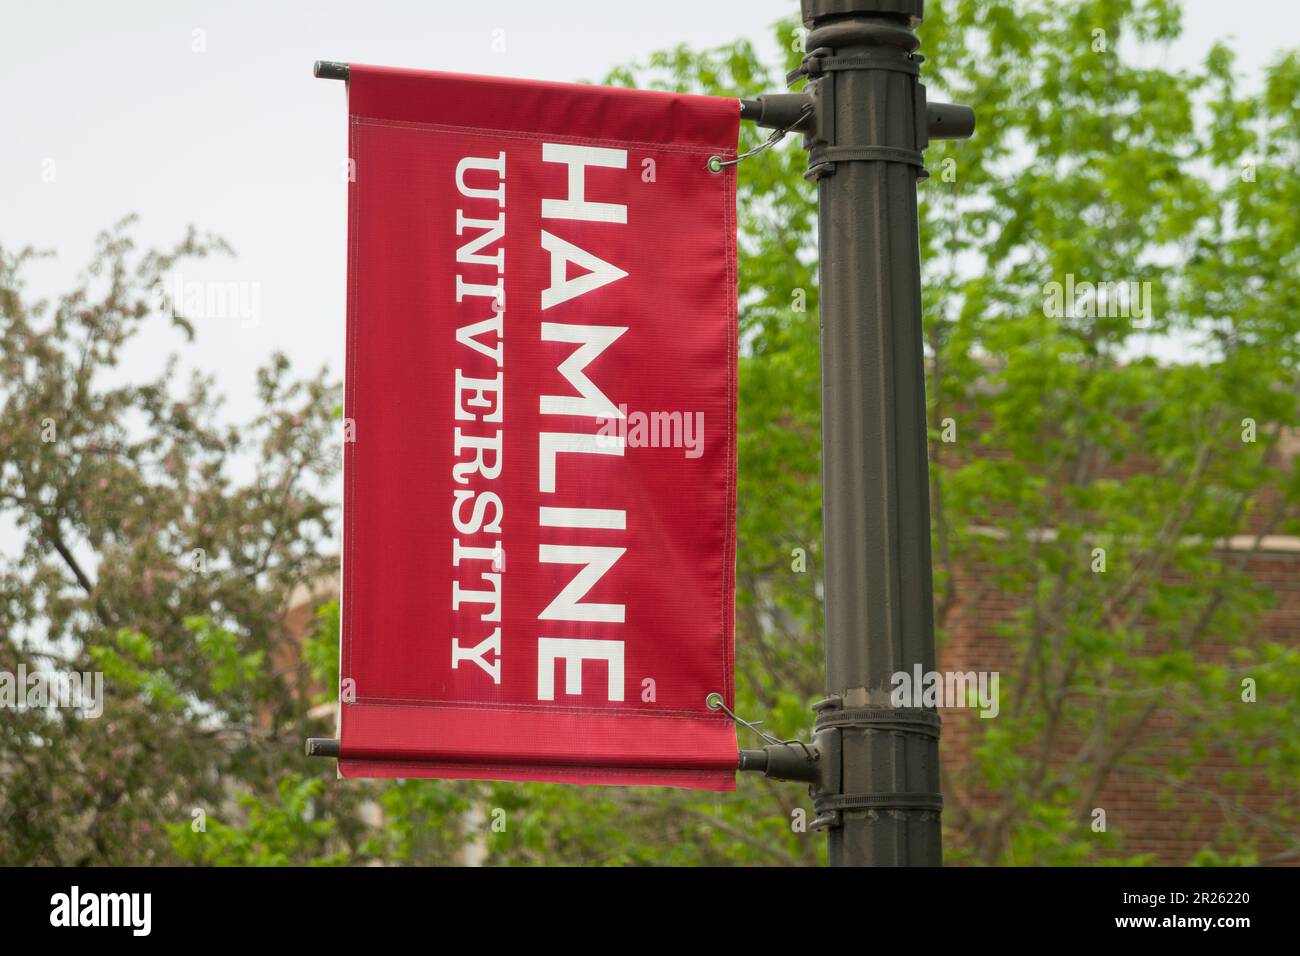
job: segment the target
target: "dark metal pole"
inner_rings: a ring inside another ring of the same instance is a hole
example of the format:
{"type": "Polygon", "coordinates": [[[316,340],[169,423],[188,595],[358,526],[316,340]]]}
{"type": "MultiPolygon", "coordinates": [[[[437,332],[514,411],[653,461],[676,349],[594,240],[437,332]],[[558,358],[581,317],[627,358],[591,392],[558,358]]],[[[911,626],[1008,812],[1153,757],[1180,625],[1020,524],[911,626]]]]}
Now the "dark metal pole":
{"type": "Polygon", "coordinates": [[[921,152],[931,135],[969,135],[974,115],[964,107],[927,106],[915,55],[923,0],[802,0],[803,21],[810,29],[804,66],[816,105],[816,127],[809,139],[809,174],[819,185],[826,701],[818,706],[818,742],[826,765],[823,785],[815,796],[820,822],[827,826],[830,865],[941,865],[938,718],[935,710],[890,704],[895,672],[935,671],[923,348],[916,181],[925,176],[921,152]]]}

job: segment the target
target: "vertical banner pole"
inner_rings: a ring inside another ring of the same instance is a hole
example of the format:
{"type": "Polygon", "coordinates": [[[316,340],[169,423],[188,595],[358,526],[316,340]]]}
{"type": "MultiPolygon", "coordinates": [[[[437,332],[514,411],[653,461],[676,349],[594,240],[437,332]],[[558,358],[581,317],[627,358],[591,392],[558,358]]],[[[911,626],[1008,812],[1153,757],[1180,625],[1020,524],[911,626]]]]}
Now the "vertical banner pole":
{"type": "Polygon", "coordinates": [[[819,187],[826,699],[818,708],[818,730],[827,767],[818,807],[827,825],[830,865],[941,865],[938,713],[918,706],[895,707],[891,701],[893,674],[935,671],[923,341],[916,183],[930,123],[913,51],[920,43],[911,26],[920,19],[922,0],[803,0],[804,21],[810,28],[805,63],[817,103],[816,129],[809,139],[809,175],[819,187]]]}

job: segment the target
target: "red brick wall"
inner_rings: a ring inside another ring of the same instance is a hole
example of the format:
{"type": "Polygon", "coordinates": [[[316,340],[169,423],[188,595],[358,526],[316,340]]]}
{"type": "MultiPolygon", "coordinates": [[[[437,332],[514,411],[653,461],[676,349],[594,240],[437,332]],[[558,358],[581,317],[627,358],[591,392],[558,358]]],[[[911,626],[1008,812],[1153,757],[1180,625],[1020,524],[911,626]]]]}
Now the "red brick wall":
{"type": "MultiPolygon", "coordinates": [[[[1161,864],[1188,864],[1202,847],[1212,847],[1225,858],[1240,848],[1242,841],[1231,836],[1215,841],[1225,819],[1222,804],[1226,798],[1235,802],[1230,818],[1243,823],[1246,831],[1257,839],[1261,862],[1300,864],[1300,858],[1273,859],[1286,845],[1265,825],[1249,816],[1275,804],[1279,796],[1258,788],[1240,801],[1224,777],[1238,770],[1238,761],[1233,754],[1210,752],[1200,759],[1186,784],[1175,786],[1162,780],[1170,757],[1187,752],[1188,735],[1182,728],[1185,717],[1170,710],[1156,713],[1139,742],[1165,742],[1136,768],[1121,767],[1112,775],[1097,804],[1106,810],[1108,831],[1120,835],[1120,846],[1108,855],[1150,854],[1161,864]]],[[[989,588],[980,589],[972,578],[956,587],[957,598],[948,618],[947,639],[940,648],[941,671],[998,671],[1002,676],[1001,700],[1004,708],[1009,698],[1008,680],[1014,677],[1015,651],[996,629],[1018,609],[1021,598],[989,588]]],[[[1263,614],[1252,634],[1291,645],[1300,640],[1300,551],[1257,554],[1246,563],[1246,572],[1274,595],[1274,606],[1263,614]]],[[[992,721],[982,720],[974,709],[943,709],[942,758],[953,797],[979,805],[985,801],[962,771],[969,763],[971,747],[992,721]]],[[[1231,643],[1211,635],[1197,649],[1200,660],[1227,662],[1231,643]]],[[[1062,758],[1070,756],[1078,742],[1063,741],[1060,748],[1062,758]]],[[[1267,693],[1267,680],[1259,680],[1261,694],[1267,693]]]]}

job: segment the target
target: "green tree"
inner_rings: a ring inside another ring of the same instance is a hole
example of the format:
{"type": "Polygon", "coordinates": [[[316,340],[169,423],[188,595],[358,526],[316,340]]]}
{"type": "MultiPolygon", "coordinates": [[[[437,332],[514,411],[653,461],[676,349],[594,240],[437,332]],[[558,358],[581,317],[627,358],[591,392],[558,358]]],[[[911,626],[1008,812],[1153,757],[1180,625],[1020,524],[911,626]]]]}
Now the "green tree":
{"type": "MultiPolygon", "coordinates": [[[[189,826],[197,809],[218,827],[227,815],[243,823],[237,797],[280,799],[285,777],[300,768],[298,739],[309,730],[327,730],[309,719],[302,667],[275,668],[285,649],[284,605],[295,587],[317,580],[326,568],[336,510],[325,493],[339,460],[333,413],[340,391],[323,377],[294,382],[284,357],[276,356],[257,378],[262,413],[239,426],[221,425],[210,377],[179,382],[174,359],[154,380],[123,382],[124,353],[146,323],[170,324],[184,341],[193,331],[185,317],[161,308],[155,290],[167,272],[186,258],[228,251],[219,240],[192,233],[170,251],[137,253],[129,219],[101,236],[93,260],[74,288],[54,301],[29,301],[21,275],[35,252],[0,249],[0,522],[6,530],[0,555],[0,670],[104,672],[103,715],[93,720],[66,709],[7,708],[0,725],[0,860],[7,864],[135,864],[178,860],[168,826],[189,826]]],[[[311,793],[323,815],[337,804],[348,821],[357,796],[339,787],[311,793]]],[[[338,840],[361,839],[357,827],[338,826],[338,840]]],[[[273,852],[292,860],[293,847],[279,846],[273,852]]]]}
{"type": "Polygon", "coordinates": [[[977,728],[976,760],[945,783],[954,857],[989,862],[1071,862],[1116,857],[1090,829],[1092,809],[1120,775],[1158,793],[1190,793],[1223,814],[1224,828],[1209,851],[1244,862],[1264,840],[1292,854],[1300,845],[1295,815],[1300,752],[1300,658],[1294,641],[1278,645],[1257,628],[1271,595],[1245,568],[1265,534],[1297,531],[1300,473],[1282,445],[1300,423],[1300,254],[1297,250],[1300,57],[1292,51],[1266,66],[1262,90],[1242,91],[1228,49],[1217,45],[1196,71],[1140,67],[1142,52],[1178,36],[1180,8],[1173,2],[932,3],[926,43],[941,88],[980,113],[980,133],[969,143],[932,150],[930,164],[956,161],[954,181],[934,180],[923,189],[926,327],[935,365],[930,384],[933,423],[949,415],[962,423],[960,442],[931,441],[940,626],[992,588],[1016,604],[1001,633],[1009,660],[1002,716],[977,728]],[[1148,316],[1062,315],[1046,302],[1050,286],[1068,279],[1150,281],[1148,316]],[[1222,758],[1238,768],[1205,788],[1193,771],[1222,758]],[[1244,704],[1241,681],[1249,676],[1268,690],[1244,704]],[[1215,545],[1235,535],[1251,543],[1231,554],[1215,545]],[[1164,344],[1173,361],[1152,358],[1151,340],[1164,344]]]}

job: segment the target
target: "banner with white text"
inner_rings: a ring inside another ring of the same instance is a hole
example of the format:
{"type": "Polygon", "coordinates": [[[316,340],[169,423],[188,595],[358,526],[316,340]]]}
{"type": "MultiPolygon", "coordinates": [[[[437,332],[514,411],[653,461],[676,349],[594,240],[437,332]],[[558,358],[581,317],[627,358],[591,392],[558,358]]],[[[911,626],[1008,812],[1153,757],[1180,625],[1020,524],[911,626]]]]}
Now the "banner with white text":
{"type": "Polygon", "coordinates": [[[737,341],[734,166],[709,169],[709,157],[735,158],[740,115],[735,99],[352,66],[349,85],[349,287],[345,430],[340,772],[345,776],[446,777],[733,789],[738,747],[731,719],[705,705],[712,692],[733,703],[737,341]]]}

